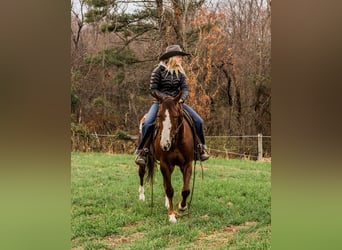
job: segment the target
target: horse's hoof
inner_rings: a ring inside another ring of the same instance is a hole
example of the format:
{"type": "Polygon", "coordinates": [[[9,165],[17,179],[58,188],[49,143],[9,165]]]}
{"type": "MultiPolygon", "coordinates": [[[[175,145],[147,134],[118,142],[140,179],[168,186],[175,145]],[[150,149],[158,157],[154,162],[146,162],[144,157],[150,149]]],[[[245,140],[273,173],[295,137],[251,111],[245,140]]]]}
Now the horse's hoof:
{"type": "Polygon", "coordinates": [[[169,214],[169,222],[172,223],[176,223],[177,221],[175,214],[171,214],[170,216],[169,214]]]}
{"type": "Polygon", "coordinates": [[[139,200],[141,201],[145,201],[145,195],[143,194],[139,194],[139,200]]]}
{"type": "Polygon", "coordinates": [[[178,207],[180,211],[185,211],[187,209],[187,205],[184,206],[186,207],[182,207],[180,202],[179,204],[178,202],[178,207]]]}

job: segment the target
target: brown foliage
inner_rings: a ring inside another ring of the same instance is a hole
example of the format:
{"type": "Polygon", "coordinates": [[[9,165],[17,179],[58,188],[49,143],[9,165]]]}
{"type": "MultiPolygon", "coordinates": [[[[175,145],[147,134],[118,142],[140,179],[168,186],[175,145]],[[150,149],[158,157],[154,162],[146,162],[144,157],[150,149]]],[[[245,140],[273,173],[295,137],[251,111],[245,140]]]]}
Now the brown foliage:
{"type": "Polygon", "coordinates": [[[191,91],[190,102],[193,107],[206,119],[210,118],[211,108],[210,110],[211,99],[216,98],[217,94],[221,87],[221,85],[216,83],[217,79],[217,68],[228,65],[229,59],[231,55],[230,50],[227,45],[227,39],[224,35],[224,24],[219,20],[224,20],[225,15],[221,12],[217,13],[213,12],[208,12],[204,9],[200,9],[193,22],[193,28],[198,30],[198,39],[195,43],[195,48],[194,55],[191,60],[190,66],[188,68],[188,80],[191,91]]]}

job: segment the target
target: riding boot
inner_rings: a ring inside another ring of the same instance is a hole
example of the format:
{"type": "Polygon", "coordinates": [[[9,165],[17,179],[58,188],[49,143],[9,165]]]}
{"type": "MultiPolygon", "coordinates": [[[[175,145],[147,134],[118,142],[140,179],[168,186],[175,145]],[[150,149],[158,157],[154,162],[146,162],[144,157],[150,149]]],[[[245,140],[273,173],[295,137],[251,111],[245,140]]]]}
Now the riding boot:
{"type": "Polygon", "coordinates": [[[199,147],[200,155],[200,161],[204,161],[208,159],[209,159],[210,156],[203,150],[207,150],[207,146],[204,144],[199,144],[198,147],[199,147]]]}
{"type": "Polygon", "coordinates": [[[146,165],[146,154],[148,150],[147,148],[144,148],[144,150],[138,150],[138,148],[135,152],[136,156],[137,155],[135,159],[135,163],[138,165],[146,165]]]}

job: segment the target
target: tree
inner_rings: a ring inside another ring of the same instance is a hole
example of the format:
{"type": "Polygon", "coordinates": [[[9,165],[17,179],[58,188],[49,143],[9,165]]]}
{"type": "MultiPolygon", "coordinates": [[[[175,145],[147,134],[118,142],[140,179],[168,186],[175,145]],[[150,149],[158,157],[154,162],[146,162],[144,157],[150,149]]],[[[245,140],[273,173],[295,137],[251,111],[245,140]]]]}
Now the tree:
{"type": "Polygon", "coordinates": [[[241,129],[240,134],[255,134],[257,133],[270,134],[270,101],[271,97],[270,86],[270,72],[271,68],[270,61],[271,42],[270,25],[270,9],[269,2],[263,0],[235,1],[230,0],[226,2],[227,22],[228,32],[234,53],[233,57],[233,61],[235,76],[235,93],[236,117],[237,123],[241,129]]]}

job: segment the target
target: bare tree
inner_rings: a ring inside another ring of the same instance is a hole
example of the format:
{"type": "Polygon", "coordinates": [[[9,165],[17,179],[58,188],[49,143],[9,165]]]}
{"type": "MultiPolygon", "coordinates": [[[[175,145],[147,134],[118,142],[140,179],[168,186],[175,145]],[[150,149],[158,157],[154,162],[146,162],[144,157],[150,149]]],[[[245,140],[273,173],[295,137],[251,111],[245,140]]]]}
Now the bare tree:
{"type": "Polygon", "coordinates": [[[76,51],[78,48],[79,41],[81,37],[81,33],[82,29],[84,26],[85,22],[84,13],[85,1],[83,0],[73,0],[71,1],[72,27],[71,32],[73,44],[74,44],[76,51]]]}

